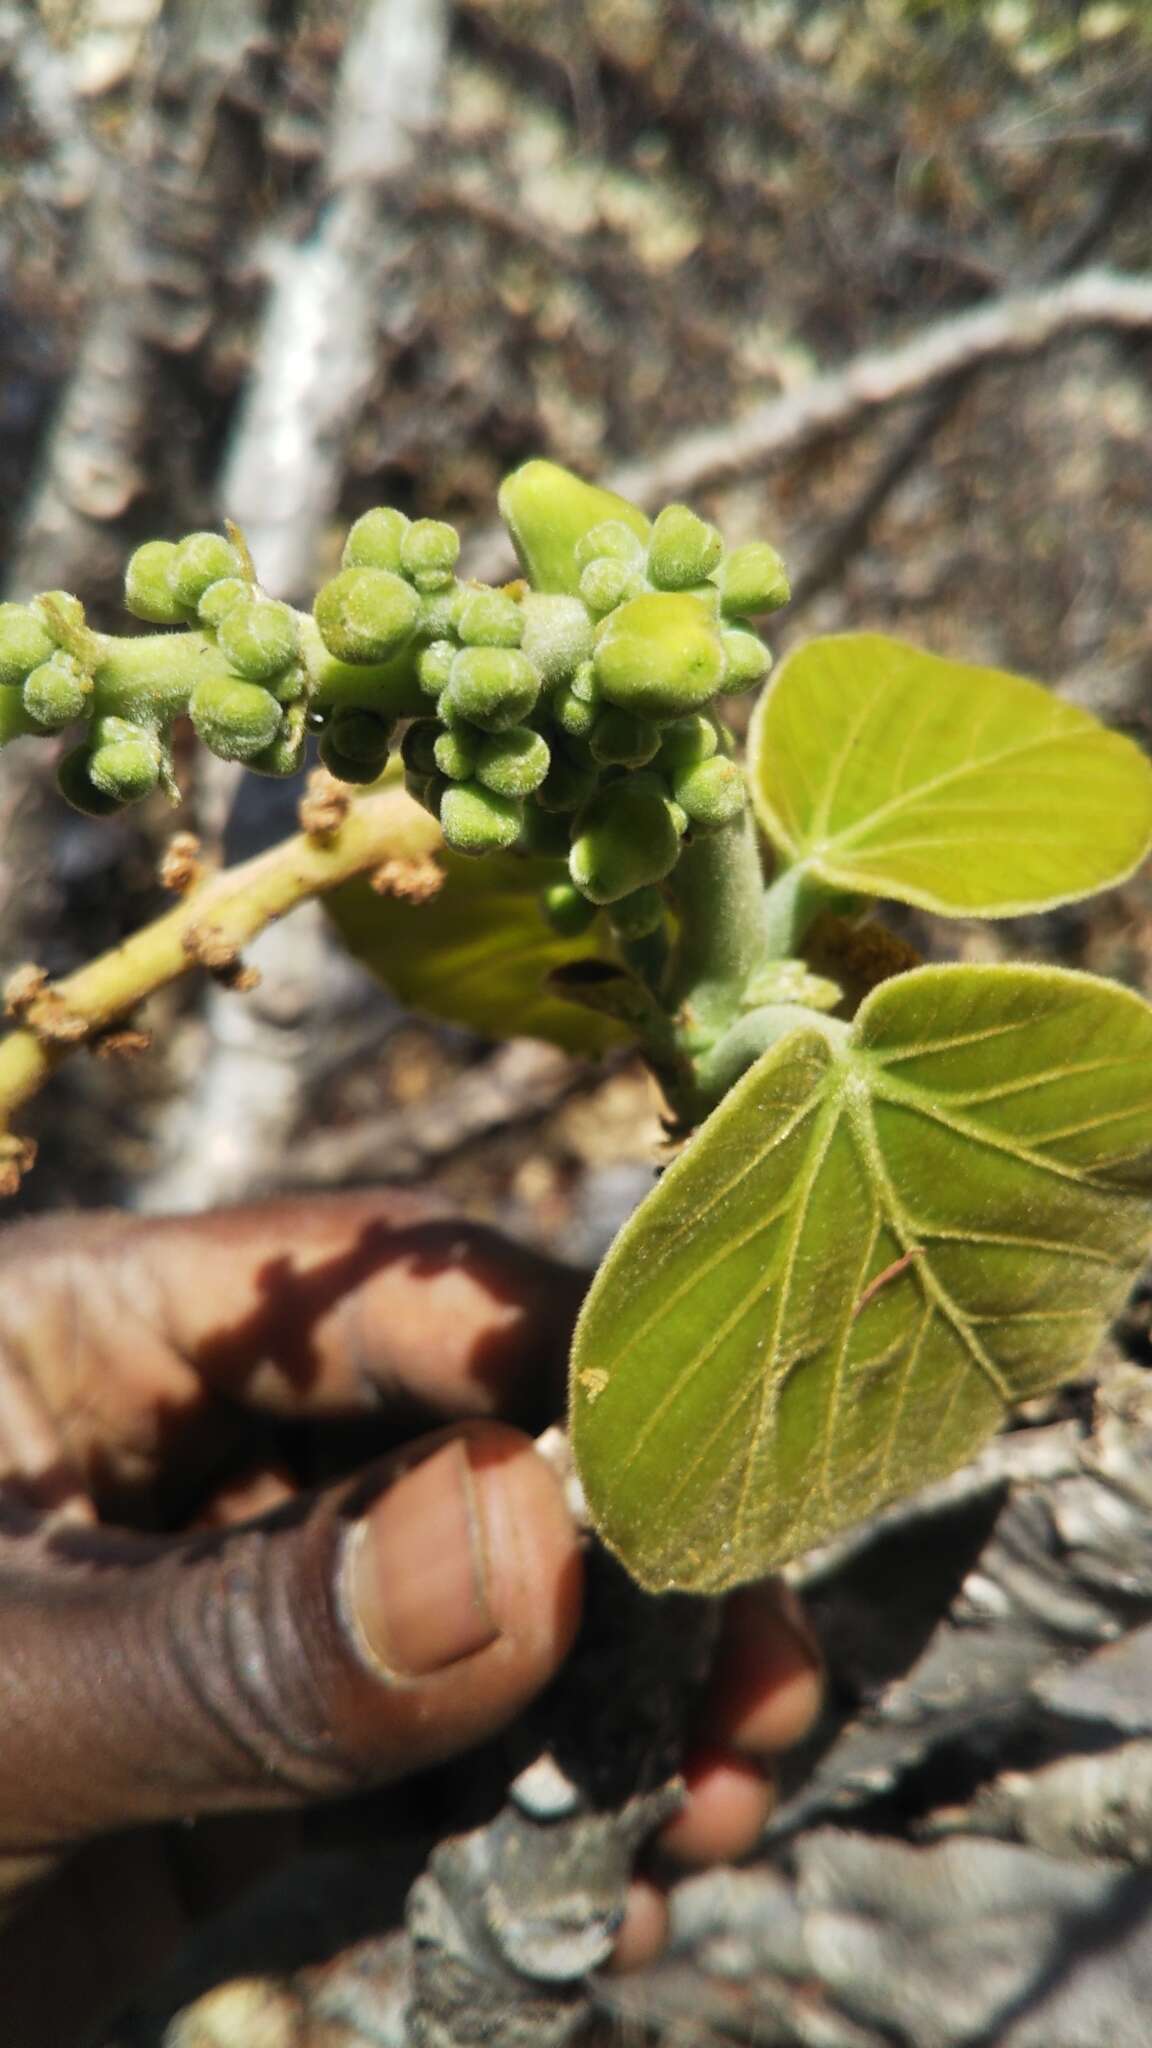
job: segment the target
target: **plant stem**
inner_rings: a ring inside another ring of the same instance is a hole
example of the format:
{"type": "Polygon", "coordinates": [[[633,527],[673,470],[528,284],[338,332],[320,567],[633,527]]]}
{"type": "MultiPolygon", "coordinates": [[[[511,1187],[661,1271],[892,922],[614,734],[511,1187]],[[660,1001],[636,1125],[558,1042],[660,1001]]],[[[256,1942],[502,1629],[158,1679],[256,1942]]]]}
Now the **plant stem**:
{"type": "MultiPolygon", "coordinates": [[[[437,825],[396,789],[390,788],[352,803],[329,834],[303,832],[249,861],[210,877],[194,889],[170,912],[62,981],[42,987],[20,1006],[21,1025],[0,1042],[0,1123],[36,1093],[67,1054],[128,1014],[148,996],[198,965],[224,972],[238,964],[241,949],[267,925],[300,902],[391,861],[426,863],[441,844],[437,825]]],[[[5,1181],[4,1164],[19,1160],[20,1144],[0,1141],[0,1186],[5,1181]]]]}
{"type": "Polygon", "coordinates": [[[712,1043],[738,1014],[742,993],[752,971],[765,957],[767,946],[763,876],[754,827],[747,814],[716,832],[687,844],[670,881],[682,929],[669,1005],[680,1014],[682,1031],[693,1048],[712,1043]]]}

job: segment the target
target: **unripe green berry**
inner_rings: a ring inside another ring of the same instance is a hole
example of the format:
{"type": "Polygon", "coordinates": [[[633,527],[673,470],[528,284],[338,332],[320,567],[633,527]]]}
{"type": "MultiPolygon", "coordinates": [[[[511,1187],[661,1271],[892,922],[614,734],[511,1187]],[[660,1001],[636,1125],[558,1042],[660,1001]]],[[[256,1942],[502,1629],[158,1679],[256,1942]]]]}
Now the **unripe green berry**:
{"type": "Polygon", "coordinates": [[[727,630],[722,632],[721,637],[728,665],[722,689],[728,694],[736,694],[754,687],[767,675],[772,665],[772,657],[762,641],[754,633],[740,630],[727,630]]]}
{"type": "Polygon", "coordinates": [[[387,754],[372,758],[356,757],[343,753],[335,741],[331,731],[327,730],[320,736],[319,753],[322,764],[338,780],[352,785],[367,786],[378,780],[386,765],[387,754]]]}
{"type": "Polygon", "coordinates": [[[125,571],[124,600],[127,610],[140,619],[157,624],[180,624],[185,622],[185,613],[170,584],[170,571],[177,554],[176,544],[165,541],[152,541],[136,549],[130,558],[125,571]]]}
{"type": "Polygon", "coordinates": [[[189,702],[189,713],[198,737],[219,757],[226,760],[248,761],[270,745],[280,729],[283,714],[274,697],[257,684],[218,678],[205,678],[194,687],[189,702]]]}
{"type": "Polygon", "coordinates": [[[542,894],[542,907],[547,921],[557,936],[575,938],[582,936],[594,922],[597,915],[597,907],[569,881],[559,881],[549,886],[542,894]]]}
{"type": "Polygon", "coordinates": [[[554,749],[547,775],[536,793],[535,802],[543,810],[550,813],[565,814],[578,811],[591,796],[596,787],[597,777],[594,766],[576,760],[568,753],[554,749]]]}
{"type": "Polygon", "coordinates": [[[495,590],[477,590],[465,594],[457,612],[456,629],[462,644],[504,647],[519,647],[524,633],[524,616],[520,605],[505,593],[495,590]]]}
{"type": "Polygon", "coordinates": [[[481,742],[479,734],[466,726],[459,725],[453,728],[440,731],[434,743],[434,761],[436,769],[450,781],[467,781],[473,778],[481,742]]]}
{"type": "Polygon", "coordinates": [[[438,773],[438,766],[435,750],[442,728],[435,719],[416,719],[406,730],[401,745],[401,757],[405,767],[411,773],[427,777],[438,773]]]}
{"type": "Polygon", "coordinates": [[[733,550],[724,560],[717,580],[721,596],[721,608],[726,616],[742,616],[776,609],[788,601],[790,590],[785,568],[775,549],[763,542],[753,542],[733,550]]]}
{"type": "Polygon", "coordinates": [[[520,648],[538,672],[546,691],[571,679],[580,664],[588,660],[593,654],[593,627],[586,608],[577,597],[530,592],[523,599],[524,629],[520,648]]]}
{"type": "Polygon", "coordinates": [[[348,533],[342,553],[342,568],[368,567],[383,569],[396,573],[400,572],[402,544],[410,523],[403,513],[393,508],[377,507],[368,511],[355,521],[348,533]]]}
{"type": "Polygon", "coordinates": [[[604,698],[622,708],[659,720],[682,716],[706,703],[722,685],[725,662],[718,631],[701,601],[687,594],[659,592],[632,599],[608,616],[595,649],[596,672],[604,698]]]}
{"type": "Polygon", "coordinates": [[[585,738],[589,736],[600,715],[595,705],[584,700],[577,696],[572,686],[567,684],[559,686],[551,701],[551,712],[560,728],[572,738],[585,738]]]}
{"type": "Polygon", "coordinates": [[[476,647],[461,649],[454,658],[447,690],[441,702],[442,715],[450,719],[461,718],[488,731],[502,731],[520,723],[533,711],[539,695],[539,676],[525,653],[510,648],[476,647]]]}
{"type": "Polygon", "coordinates": [[[626,711],[609,706],[597,714],[590,736],[591,751],[596,761],[605,766],[641,767],[654,758],[660,746],[661,737],[659,728],[649,720],[626,711]]]}
{"type": "Polygon", "coordinates": [[[436,639],[419,654],[417,666],[420,688],[430,697],[438,699],[448,682],[457,650],[453,642],[446,639],[436,639]]]}
{"type": "Polygon", "coordinates": [[[16,686],[22,685],[27,675],[52,657],[56,644],[29,607],[14,603],[2,603],[0,607],[0,684],[16,686]]]}
{"type": "Polygon", "coordinates": [[[230,609],[240,603],[246,603],[253,597],[253,587],[243,576],[229,575],[207,586],[200,598],[197,607],[197,615],[200,623],[211,631],[218,627],[230,609]]]}
{"type": "Polygon", "coordinates": [[[657,588],[676,591],[685,590],[707,578],[720,562],[723,555],[723,540],[716,528],[701,519],[685,505],[673,504],[664,508],[655,520],[649,542],[647,567],[649,579],[657,588]]]}
{"type": "Polygon", "coordinates": [[[634,941],[648,936],[663,925],[665,913],[664,899],[658,889],[648,886],[637,890],[613,903],[609,911],[609,919],[613,931],[622,941],[634,941]]]}
{"type": "Polygon", "coordinates": [[[216,629],[217,646],[235,672],[249,681],[267,682],[284,671],[295,658],[299,646],[295,616],[288,604],[254,595],[246,605],[236,604],[228,610],[216,629]]]}
{"type": "Polygon", "coordinates": [[[446,843],[456,851],[464,854],[479,855],[506,849],[515,844],[521,830],[522,816],[518,802],[474,783],[453,784],[445,790],[440,801],[440,821],[446,843]]]}
{"type": "Polygon", "coordinates": [[[90,752],[88,746],[82,745],[72,750],[61,759],[56,770],[57,784],[62,795],[72,807],[85,815],[93,817],[108,817],[123,807],[121,801],[94,786],[89,773],[90,752]]]}
{"type": "Polygon", "coordinates": [[[118,804],[129,804],[140,800],[152,793],[160,779],[160,761],[158,745],[151,737],[142,735],[134,739],[124,739],[98,746],[88,758],[88,775],[95,789],[118,804]]]}
{"type": "Polygon", "coordinates": [[[314,614],[323,643],[336,658],[351,663],[380,663],[399,651],[411,636],[419,615],[419,600],[409,584],[388,570],[360,567],[343,570],[323,586],[315,599],[314,614]]]}
{"type": "Polygon", "coordinates": [[[613,904],[639,888],[662,881],[675,864],[681,849],[664,801],[651,790],[631,788],[626,780],[596,794],[581,812],[569,857],[569,870],[572,881],[593,903],[613,904]]]}
{"type": "Polygon", "coordinates": [[[737,763],[724,756],[716,755],[676,775],[673,786],[675,798],[686,814],[690,825],[698,829],[717,829],[739,816],[744,808],[746,796],[744,777],[737,763]]]}
{"type": "Polygon", "coordinates": [[[612,558],[602,558],[591,561],[580,575],[580,597],[590,612],[599,617],[609,612],[627,597],[638,595],[643,589],[643,581],[629,564],[612,558]]]}
{"type": "Polygon", "coordinates": [[[576,542],[575,559],[581,570],[596,560],[610,559],[624,563],[634,570],[641,569],[644,555],[644,544],[636,531],[621,520],[604,520],[593,527],[576,542]]]}
{"type": "Polygon", "coordinates": [[[228,540],[216,532],[204,531],[190,534],[177,544],[168,566],[168,585],[178,604],[187,612],[195,612],[206,590],[221,580],[242,577],[243,565],[236,550],[228,540]]]}
{"type": "Polygon", "coordinates": [[[354,760],[377,764],[377,772],[389,753],[394,731],[392,724],[365,710],[349,709],[335,714],[327,730],[333,745],[342,756],[354,760]]]}
{"type": "Polygon", "coordinates": [[[476,780],[486,788],[504,797],[525,797],[538,789],[546,777],[550,763],[550,750],[543,736],[527,727],[517,727],[506,732],[489,736],[481,743],[476,760],[476,780]]]}
{"type": "Polygon", "coordinates": [[[447,523],[430,519],[420,519],[409,525],[401,539],[400,560],[403,573],[422,591],[434,591],[451,580],[460,551],[460,539],[455,529],[447,523]]]}
{"type": "Polygon", "coordinates": [[[30,673],[23,686],[23,703],[25,711],[46,731],[58,731],[84,713],[93,692],[93,680],[73,657],[60,650],[30,673]]]}

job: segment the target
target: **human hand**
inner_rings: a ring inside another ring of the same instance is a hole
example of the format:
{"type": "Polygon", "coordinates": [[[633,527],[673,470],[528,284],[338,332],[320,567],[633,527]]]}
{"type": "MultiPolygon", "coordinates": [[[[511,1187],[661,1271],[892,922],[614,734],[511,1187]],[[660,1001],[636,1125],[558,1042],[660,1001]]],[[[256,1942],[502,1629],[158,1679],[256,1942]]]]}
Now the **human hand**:
{"type": "MultiPolygon", "coordinates": [[[[395,1780],[476,1745],[513,1719],[557,1669],[579,1624],[580,1546],[553,1475],[526,1436],[554,1415],[579,1277],[397,1194],[356,1194],[155,1223],[105,1215],[15,1225],[0,1242],[0,1976],[13,2040],[61,2048],[104,2006],[119,2004],[178,1944],[213,1889],[187,1883],[188,1838],[173,1874],[173,1821],[254,1813],[246,1874],[298,1847],[297,1819],[332,1797],[395,1780]]],[[[819,1702],[816,1662],[801,1622],[779,1589],[760,1588],[731,1601],[682,1812],[661,1837],[669,1853],[692,1863],[738,1855],[752,1846],[769,1808],[768,1759],[803,1733],[819,1702]]],[[[660,1893],[638,1879],[616,1953],[622,1967],[645,1959],[663,1938],[660,1893]]],[[[212,1823],[195,1833],[211,1862],[212,1823]]]]}

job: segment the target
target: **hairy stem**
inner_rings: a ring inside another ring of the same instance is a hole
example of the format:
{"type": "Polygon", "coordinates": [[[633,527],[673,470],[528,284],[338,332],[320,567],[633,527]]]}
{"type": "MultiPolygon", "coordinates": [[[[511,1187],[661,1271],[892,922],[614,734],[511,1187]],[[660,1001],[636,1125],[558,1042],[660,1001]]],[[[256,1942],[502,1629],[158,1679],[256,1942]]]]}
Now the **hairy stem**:
{"type": "Polygon", "coordinates": [[[685,1035],[691,1042],[711,1044],[736,1016],[747,979],[766,954],[763,876],[753,823],[746,814],[715,833],[687,844],[670,881],[682,929],[669,1007],[680,1012],[685,1035]]]}
{"type": "Polygon", "coordinates": [[[198,965],[225,972],[236,966],[242,948],[268,924],[299,903],[388,862],[426,863],[441,843],[437,826],[394,788],[352,803],[336,797],[330,830],[307,830],[249,861],[215,875],[195,886],[171,912],[139,931],[121,945],[56,983],[34,986],[31,994],[9,1000],[22,1021],[0,1044],[0,1120],[6,1120],[39,1089],[68,1053],[123,1018],[148,996],[198,965]]]}

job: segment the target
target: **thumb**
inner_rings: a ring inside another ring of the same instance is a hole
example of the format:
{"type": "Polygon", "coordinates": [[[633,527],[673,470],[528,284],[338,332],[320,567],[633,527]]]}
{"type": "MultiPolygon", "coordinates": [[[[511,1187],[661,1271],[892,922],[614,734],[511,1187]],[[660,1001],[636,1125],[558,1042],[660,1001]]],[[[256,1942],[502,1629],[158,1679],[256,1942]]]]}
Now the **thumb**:
{"type": "Polygon", "coordinates": [[[393,1779],[476,1744],[514,1716],[550,1677],[570,1644],[578,1620],[580,1568],[577,1539],[554,1475],[524,1435],[502,1425],[479,1423],[429,1438],[354,1483],[221,1534],[163,1542],[65,1527],[35,1539],[8,1535],[0,1543],[0,1854],[50,1850],[126,1824],[240,1808],[298,1803],[393,1779]]]}

